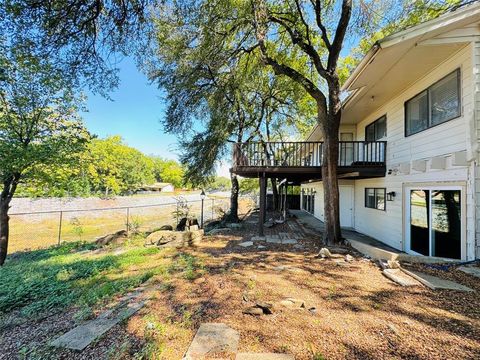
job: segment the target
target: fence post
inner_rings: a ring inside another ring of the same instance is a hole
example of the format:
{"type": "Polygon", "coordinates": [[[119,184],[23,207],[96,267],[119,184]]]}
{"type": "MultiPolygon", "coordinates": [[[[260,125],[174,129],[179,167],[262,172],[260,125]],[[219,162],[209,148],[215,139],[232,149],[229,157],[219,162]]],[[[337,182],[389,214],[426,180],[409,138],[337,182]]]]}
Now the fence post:
{"type": "Polygon", "coordinates": [[[63,218],[63,211],[60,211],[59,222],[58,240],[58,245],[60,245],[61,241],[62,222],[63,218]]]}
{"type": "Polygon", "coordinates": [[[126,225],[127,237],[129,237],[129,207],[127,207],[126,210],[126,225]]]}

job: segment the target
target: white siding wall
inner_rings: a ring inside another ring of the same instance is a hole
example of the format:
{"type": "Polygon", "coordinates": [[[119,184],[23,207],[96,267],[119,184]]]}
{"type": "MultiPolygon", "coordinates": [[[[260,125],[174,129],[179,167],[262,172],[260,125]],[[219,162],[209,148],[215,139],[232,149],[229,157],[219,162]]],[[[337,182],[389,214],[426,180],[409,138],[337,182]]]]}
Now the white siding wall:
{"type": "MultiPolygon", "coordinates": [[[[309,189],[314,189],[316,192],[315,196],[314,209],[314,216],[323,221],[324,221],[324,197],[323,182],[311,182],[313,183],[302,184],[302,188],[309,189]]],[[[346,185],[350,185],[350,186],[354,185],[354,180],[339,180],[339,186],[346,185]]]]}
{"type": "Polygon", "coordinates": [[[479,145],[480,141],[480,39],[474,42],[472,51],[473,61],[473,68],[474,98],[475,107],[474,120],[475,118],[474,125],[471,129],[474,146],[473,147],[472,151],[476,160],[476,163],[474,168],[475,178],[475,189],[476,189],[474,198],[476,202],[476,206],[473,212],[476,219],[476,231],[475,235],[476,241],[476,258],[480,258],[480,164],[480,155],[479,151],[480,149],[479,145]]]}
{"type": "Polygon", "coordinates": [[[475,223],[474,218],[473,184],[467,180],[472,177],[473,166],[452,166],[451,153],[470,150],[469,131],[474,109],[473,105],[472,50],[471,46],[467,46],[421,79],[394,99],[371,114],[357,125],[357,140],[364,140],[366,126],[384,114],[387,114],[387,169],[395,170],[392,175],[388,175],[384,178],[361,180],[355,181],[355,226],[358,231],[379,239],[389,245],[398,249],[404,250],[403,210],[404,206],[403,184],[411,183],[463,182],[467,187],[467,242],[469,258],[473,257],[475,223]],[[404,133],[404,102],[411,98],[457,68],[461,68],[462,94],[462,116],[422,132],[406,137],[404,133]],[[386,211],[364,208],[364,191],[365,187],[385,187],[387,192],[396,191],[396,200],[386,203],[386,211]],[[421,172],[411,170],[409,174],[405,174],[399,171],[400,164],[410,163],[415,160],[427,160],[427,171],[421,172]],[[438,170],[430,169],[430,161],[433,156],[447,156],[447,165],[445,170],[438,170]]]}
{"type": "MultiPolygon", "coordinates": [[[[475,215],[480,213],[480,165],[479,145],[480,141],[480,41],[466,46],[449,59],[426,75],[386,104],[379,108],[357,124],[355,130],[342,125],[340,132],[354,131],[357,142],[365,139],[365,127],[383,115],[387,114],[387,170],[392,169],[394,173],[383,178],[359,180],[355,180],[354,219],[355,230],[378,239],[395,248],[405,250],[404,212],[405,202],[403,191],[404,186],[413,184],[446,185],[462,185],[467,190],[463,197],[466,201],[466,227],[464,235],[466,239],[466,253],[468,259],[480,258],[480,219],[475,215]],[[461,69],[462,116],[419,133],[405,137],[404,118],[404,103],[457,68],[461,69]],[[394,201],[386,202],[386,211],[364,208],[364,193],[366,187],[384,187],[389,192],[394,191],[396,195],[394,201]],[[410,164],[416,160],[427,160],[426,172],[410,169],[410,173],[401,173],[400,164],[410,164]],[[463,166],[452,166],[452,153],[466,151],[468,163],[463,166]],[[430,169],[431,159],[439,156],[446,156],[446,168],[442,170],[430,169]]],[[[302,185],[304,188],[316,188],[315,207],[315,217],[324,220],[323,205],[323,186],[321,182],[302,185]]]]}

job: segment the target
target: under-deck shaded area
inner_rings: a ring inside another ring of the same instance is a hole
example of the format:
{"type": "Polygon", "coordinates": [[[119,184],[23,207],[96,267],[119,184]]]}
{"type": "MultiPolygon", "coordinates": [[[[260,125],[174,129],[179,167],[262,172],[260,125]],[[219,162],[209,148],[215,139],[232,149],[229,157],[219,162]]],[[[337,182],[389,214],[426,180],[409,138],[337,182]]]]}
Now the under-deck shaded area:
{"type": "MultiPolygon", "coordinates": [[[[266,205],[267,179],[274,178],[279,180],[280,208],[285,216],[286,207],[287,187],[293,185],[299,185],[305,182],[322,180],[323,148],[323,141],[308,141],[306,142],[250,142],[234,144],[233,153],[233,165],[231,171],[237,175],[249,178],[259,178],[260,190],[260,201],[259,234],[263,236],[266,217],[266,205]]],[[[386,173],[386,153],[387,143],[383,141],[339,141],[338,169],[338,179],[360,179],[380,177],[384,177],[386,173]]]]}

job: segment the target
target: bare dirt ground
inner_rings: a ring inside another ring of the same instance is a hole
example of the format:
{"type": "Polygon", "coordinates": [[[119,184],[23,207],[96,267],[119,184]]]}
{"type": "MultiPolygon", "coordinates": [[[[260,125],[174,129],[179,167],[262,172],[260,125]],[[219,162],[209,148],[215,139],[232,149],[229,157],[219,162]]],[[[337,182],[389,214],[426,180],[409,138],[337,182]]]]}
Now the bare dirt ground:
{"type": "Polygon", "coordinates": [[[72,310],[38,321],[10,327],[1,331],[3,349],[0,353],[0,359],[32,358],[47,359],[181,359],[201,322],[222,322],[240,332],[239,352],[272,352],[291,353],[298,359],[480,359],[480,284],[478,279],[455,270],[444,271],[419,265],[415,268],[435,275],[451,279],[473,288],[476,292],[433,291],[424,287],[402,288],[384,277],[376,264],[350,250],[355,260],[345,265],[337,265],[336,260],[343,259],[344,254],[332,259],[321,259],[316,256],[318,236],[309,235],[300,241],[304,247],[261,243],[265,248],[237,246],[241,241],[249,240],[256,228],[252,222],[244,229],[226,232],[222,235],[208,236],[199,248],[165,254],[171,266],[170,276],[156,276],[148,281],[145,296],[148,300],[146,306],[124,323],[115,327],[106,335],[81,353],[50,349],[45,343],[73,327],[72,310]],[[259,301],[274,303],[273,314],[257,316],[243,314],[243,310],[259,301]],[[301,299],[306,303],[304,308],[284,307],[278,304],[285,298],[301,299]],[[187,265],[175,270],[175,266],[186,261],[187,265]]]}

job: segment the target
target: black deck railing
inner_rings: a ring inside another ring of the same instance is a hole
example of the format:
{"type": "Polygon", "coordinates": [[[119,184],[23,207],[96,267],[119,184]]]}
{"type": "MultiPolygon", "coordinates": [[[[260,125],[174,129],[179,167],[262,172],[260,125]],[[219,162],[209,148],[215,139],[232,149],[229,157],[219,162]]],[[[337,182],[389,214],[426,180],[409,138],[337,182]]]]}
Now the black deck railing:
{"type": "MultiPolygon", "coordinates": [[[[323,156],[323,142],[248,142],[234,144],[233,156],[234,167],[318,167],[322,166],[323,156]]],[[[339,153],[338,166],[343,167],[354,167],[385,166],[386,152],[386,141],[339,141],[339,153]]]]}

